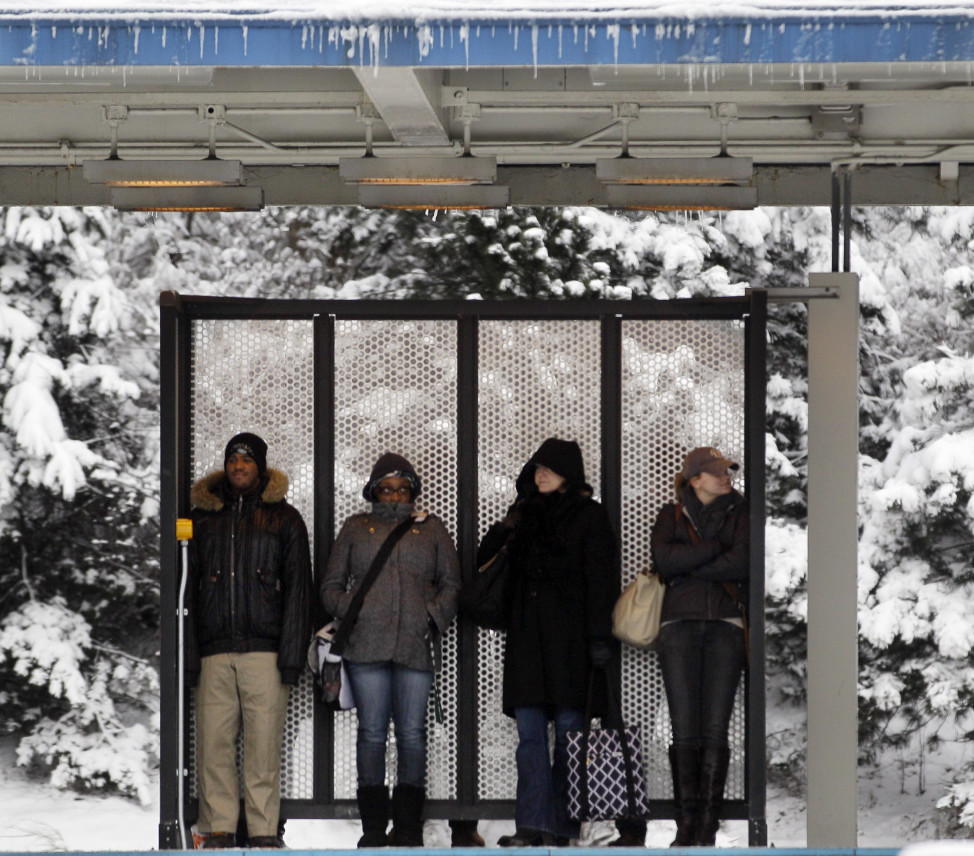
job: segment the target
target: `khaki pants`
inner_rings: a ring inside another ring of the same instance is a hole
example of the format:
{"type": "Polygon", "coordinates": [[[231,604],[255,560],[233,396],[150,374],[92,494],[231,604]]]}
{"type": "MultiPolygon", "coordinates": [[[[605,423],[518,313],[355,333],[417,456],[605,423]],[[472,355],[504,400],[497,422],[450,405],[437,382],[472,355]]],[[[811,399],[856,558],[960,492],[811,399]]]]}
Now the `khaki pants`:
{"type": "Polygon", "coordinates": [[[290,686],[281,683],[274,652],[220,654],[202,658],[200,680],[196,699],[198,780],[200,801],[199,828],[202,833],[235,833],[239,812],[239,796],[235,741],[242,722],[243,732],[243,777],[246,817],[249,836],[272,836],[277,834],[280,806],[280,777],[282,740],[290,686]]]}

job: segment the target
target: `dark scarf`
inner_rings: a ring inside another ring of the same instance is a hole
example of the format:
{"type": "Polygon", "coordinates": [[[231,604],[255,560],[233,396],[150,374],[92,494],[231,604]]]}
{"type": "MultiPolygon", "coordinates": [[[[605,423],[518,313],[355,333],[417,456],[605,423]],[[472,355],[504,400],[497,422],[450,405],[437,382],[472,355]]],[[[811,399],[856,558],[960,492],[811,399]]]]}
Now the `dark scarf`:
{"type": "Polygon", "coordinates": [[[556,491],[545,495],[538,492],[528,496],[520,505],[520,517],[510,551],[529,567],[536,567],[539,563],[533,560],[544,557],[551,558],[564,556],[566,550],[563,535],[563,524],[581,501],[578,491],[570,489],[564,493],[556,491]]]}
{"type": "Polygon", "coordinates": [[[692,487],[688,485],[682,491],[681,500],[702,539],[707,540],[715,540],[723,525],[727,515],[733,506],[737,504],[740,494],[733,490],[728,494],[716,498],[711,502],[705,505],[700,501],[692,487]]]}
{"type": "Polygon", "coordinates": [[[410,502],[395,502],[391,503],[387,502],[374,502],[372,505],[372,513],[376,515],[380,520],[399,523],[406,519],[413,511],[415,507],[414,503],[410,502]]]}

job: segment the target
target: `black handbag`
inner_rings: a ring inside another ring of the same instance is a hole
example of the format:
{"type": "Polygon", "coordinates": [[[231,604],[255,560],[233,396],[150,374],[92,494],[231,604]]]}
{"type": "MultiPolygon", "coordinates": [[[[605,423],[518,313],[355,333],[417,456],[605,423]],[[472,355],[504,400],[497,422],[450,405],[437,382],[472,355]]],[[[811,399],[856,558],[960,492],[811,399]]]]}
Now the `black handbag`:
{"type": "Polygon", "coordinates": [[[508,622],[511,596],[511,574],[510,559],[506,545],[488,561],[479,567],[473,577],[464,584],[459,596],[459,607],[480,627],[496,630],[506,630],[508,622]]]}
{"type": "Polygon", "coordinates": [[[589,680],[588,695],[583,730],[568,730],[568,812],[572,818],[583,822],[601,820],[643,820],[649,816],[645,775],[641,755],[641,730],[639,726],[626,727],[622,720],[621,709],[613,691],[610,675],[605,668],[593,669],[589,680]],[[600,671],[606,679],[610,711],[620,727],[595,729],[590,728],[595,671],[600,671]]]}

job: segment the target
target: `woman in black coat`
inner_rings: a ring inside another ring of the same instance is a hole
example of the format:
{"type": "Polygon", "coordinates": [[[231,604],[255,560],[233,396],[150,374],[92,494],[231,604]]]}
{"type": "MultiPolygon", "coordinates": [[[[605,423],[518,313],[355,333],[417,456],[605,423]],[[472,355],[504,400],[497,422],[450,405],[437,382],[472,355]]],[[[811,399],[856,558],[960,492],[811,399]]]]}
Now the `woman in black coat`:
{"type": "Polygon", "coordinates": [[[611,657],[611,612],[617,592],[614,571],[615,540],[603,508],[591,498],[591,489],[585,482],[583,459],[577,442],[549,438],[531,458],[518,478],[518,499],[504,520],[490,529],[478,552],[478,564],[488,559],[506,543],[513,569],[513,595],[507,633],[503,680],[503,709],[517,721],[519,741],[517,751],[516,834],[500,838],[498,845],[517,847],[563,844],[579,835],[579,824],[569,818],[567,808],[567,731],[582,728],[591,664],[606,665],[611,657]],[[549,761],[548,722],[555,721],[554,763],[549,761]]]}
{"type": "Polygon", "coordinates": [[[744,609],[749,568],[749,520],[746,499],[731,486],[731,473],[740,466],[724,457],[716,448],[702,447],[689,452],[676,479],[676,502],[665,504],[658,513],[650,536],[654,567],[666,583],[657,648],[673,731],[670,758],[677,815],[677,834],[672,846],[714,846],[729,763],[728,730],[740,677],[746,662],[744,609]]]}

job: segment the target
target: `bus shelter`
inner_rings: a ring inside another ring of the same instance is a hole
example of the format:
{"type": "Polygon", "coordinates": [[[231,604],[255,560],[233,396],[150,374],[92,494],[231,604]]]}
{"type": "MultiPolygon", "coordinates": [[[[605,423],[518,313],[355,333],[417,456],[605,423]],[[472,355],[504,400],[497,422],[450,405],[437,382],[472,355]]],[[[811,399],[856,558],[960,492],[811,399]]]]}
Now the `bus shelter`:
{"type": "MultiPolygon", "coordinates": [[[[361,486],[377,456],[390,449],[408,456],[424,478],[422,506],[438,514],[456,538],[465,577],[473,573],[477,541],[513,500],[516,473],[547,436],[571,437],[582,445],[589,479],[619,535],[618,575],[625,584],[646,564],[654,510],[672,497],[672,479],[687,451],[699,445],[716,445],[744,465],[744,486],[752,504],[752,661],[735,708],[726,817],[748,819],[754,842],[766,840],[764,790],[763,551],[763,436],[766,294],[756,290],[743,298],[634,303],[518,301],[508,302],[262,301],[163,295],[163,519],[187,515],[190,483],[219,465],[226,439],[244,428],[267,438],[272,465],[290,474],[290,499],[310,525],[316,577],[322,572],[332,539],[345,517],[362,509],[361,486]]],[[[462,615],[446,635],[444,663],[439,679],[445,722],[429,717],[428,816],[480,818],[513,816],[516,731],[499,704],[505,634],[478,628],[462,615]]],[[[333,712],[315,702],[309,673],[292,695],[286,729],[282,786],[285,817],[344,818],[355,811],[355,712],[333,712]]],[[[177,847],[180,820],[193,814],[192,693],[186,698],[184,782],[177,763],[179,694],[167,678],[178,675],[179,561],[174,537],[163,547],[163,672],[171,689],[164,699],[161,846],[177,847]]],[[[655,653],[623,648],[620,679],[624,717],[642,726],[645,762],[654,817],[672,816],[668,715],[655,653]]]]}
{"type": "MultiPolygon", "coordinates": [[[[851,0],[797,4],[765,0],[747,6],[692,0],[678,6],[659,0],[624,6],[615,2],[490,4],[473,0],[447,8],[431,0],[404,5],[368,0],[353,9],[334,0],[289,0],[271,11],[233,0],[205,9],[190,0],[140,0],[114,12],[82,0],[10,0],[0,12],[0,203],[7,205],[111,205],[122,210],[252,210],[267,205],[354,205],[427,209],[516,205],[583,205],[631,210],[747,208],[762,205],[832,205],[833,274],[809,274],[809,287],[767,296],[809,302],[809,743],[808,747],[809,845],[856,846],[856,470],[857,280],[851,269],[848,227],[852,205],[967,205],[973,202],[971,117],[974,12],[958,5],[851,0]]],[[[167,674],[163,702],[171,705],[176,687],[167,674]]],[[[197,466],[191,447],[182,447],[181,465],[197,466]]],[[[545,304],[543,318],[558,318],[554,304],[545,304]]]]}

